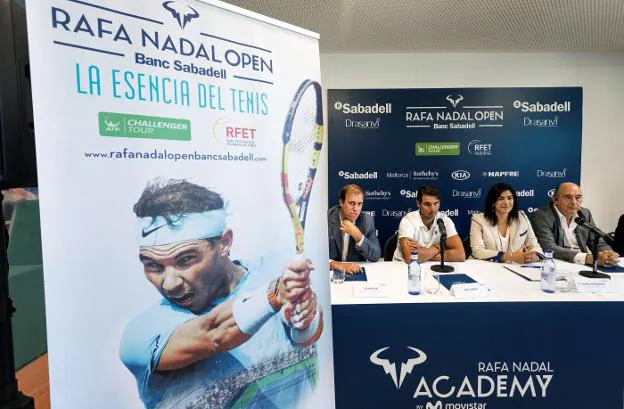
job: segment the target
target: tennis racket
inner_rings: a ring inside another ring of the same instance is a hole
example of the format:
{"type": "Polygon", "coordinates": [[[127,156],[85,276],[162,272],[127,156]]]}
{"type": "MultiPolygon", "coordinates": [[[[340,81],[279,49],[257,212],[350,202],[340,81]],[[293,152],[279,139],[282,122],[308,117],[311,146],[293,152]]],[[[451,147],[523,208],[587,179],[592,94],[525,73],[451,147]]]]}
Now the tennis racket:
{"type": "Polygon", "coordinates": [[[289,212],[294,231],[297,256],[304,253],[304,232],[308,205],[320,157],[323,140],[323,122],[321,86],[317,81],[305,80],[299,87],[294,96],[289,108],[282,135],[283,139],[282,169],[281,171],[283,199],[289,212]]]}

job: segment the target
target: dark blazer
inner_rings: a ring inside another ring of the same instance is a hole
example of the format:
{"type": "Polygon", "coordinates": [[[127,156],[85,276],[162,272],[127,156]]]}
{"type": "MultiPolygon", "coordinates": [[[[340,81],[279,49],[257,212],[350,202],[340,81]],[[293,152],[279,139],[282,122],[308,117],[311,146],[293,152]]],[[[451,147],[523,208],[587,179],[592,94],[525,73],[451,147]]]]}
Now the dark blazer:
{"type": "Polygon", "coordinates": [[[615,232],[615,236],[614,251],[619,252],[620,256],[624,256],[624,214],[622,214],[619,219],[615,232]]]}
{"type": "MultiPolygon", "coordinates": [[[[365,237],[361,246],[357,247],[354,238],[349,236],[349,247],[347,255],[347,261],[357,262],[370,261],[377,261],[381,255],[381,250],[374,223],[374,218],[368,214],[361,213],[359,217],[356,219],[355,224],[365,237]]],[[[342,261],[343,239],[343,234],[340,230],[340,206],[334,206],[328,210],[328,226],[329,248],[329,256],[331,260],[342,261]]]]}
{"type": "MultiPolygon", "coordinates": [[[[565,234],[561,227],[558,215],[555,210],[554,203],[550,202],[549,204],[538,210],[532,213],[531,222],[534,232],[542,249],[552,249],[554,252],[554,257],[568,262],[573,262],[575,255],[580,252],[564,246],[564,240],[565,234]]],[[[574,230],[581,253],[590,253],[591,244],[589,230],[583,227],[579,226],[574,230]]],[[[580,211],[586,220],[593,224],[594,222],[590,210],[586,208],[581,208],[580,211]]],[[[599,241],[599,251],[612,249],[601,238],[599,241]]]]}

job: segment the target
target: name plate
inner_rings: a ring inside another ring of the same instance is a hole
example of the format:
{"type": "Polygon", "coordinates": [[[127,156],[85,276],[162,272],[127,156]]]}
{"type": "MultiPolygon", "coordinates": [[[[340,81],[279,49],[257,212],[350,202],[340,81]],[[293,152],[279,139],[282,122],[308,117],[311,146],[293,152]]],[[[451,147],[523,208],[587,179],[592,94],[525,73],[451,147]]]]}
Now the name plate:
{"type": "Polygon", "coordinates": [[[612,286],[611,279],[601,278],[591,278],[580,276],[574,278],[576,288],[579,293],[607,293],[612,292],[612,286]]]}
{"type": "Polygon", "coordinates": [[[390,291],[388,285],[384,283],[378,284],[368,284],[360,286],[356,284],[353,288],[353,297],[372,298],[386,298],[391,296],[390,291]]]}
{"type": "Polygon", "coordinates": [[[480,298],[489,296],[490,292],[489,288],[483,283],[457,283],[452,285],[449,293],[457,298],[480,298]]]}

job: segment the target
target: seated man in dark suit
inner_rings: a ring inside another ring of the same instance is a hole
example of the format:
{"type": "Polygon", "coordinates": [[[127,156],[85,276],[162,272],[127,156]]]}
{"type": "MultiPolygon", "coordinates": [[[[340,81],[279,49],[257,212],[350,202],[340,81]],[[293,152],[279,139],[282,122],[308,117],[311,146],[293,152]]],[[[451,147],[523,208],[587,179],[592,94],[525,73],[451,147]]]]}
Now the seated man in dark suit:
{"type": "MultiPolygon", "coordinates": [[[[555,191],[552,202],[532,214],[531,223],[536,236],[540,245],[543,249],[553,249],[555,258],[579,264],[593,264],[594,260],[591,252],[592,240],[587,229],[577,225],[574,219],[579,213],[592,224],[594,223],[590,210],[581,206],[583,199],[582,192],[579,186],[570,182],[564,182],[559,185],[555,191]]],[[[613,267],[618,263],[618,255],[600,238],[599,245],[598,262],[600,266],[613,267]]]]}
{"type": "Polygon", "coordinates": [[[328,226],[330,269],[342,267],[348,275],[360,272],[360,268],[357,264],[349,262],[377,261],[381,255],[381,250],[376,231],[373,216],[361,213],[365,191],[359,186],[352,183],[341,188],[339,195],[339,204],[328,210],[328,226]]]}
{"type": "Polygon", "coordinates": [[[624,257],[624,214],[622,214],[619,219],[617,227],[616,226],[615,237],[614,250],[619,253],[619,255],[624,257]]]}

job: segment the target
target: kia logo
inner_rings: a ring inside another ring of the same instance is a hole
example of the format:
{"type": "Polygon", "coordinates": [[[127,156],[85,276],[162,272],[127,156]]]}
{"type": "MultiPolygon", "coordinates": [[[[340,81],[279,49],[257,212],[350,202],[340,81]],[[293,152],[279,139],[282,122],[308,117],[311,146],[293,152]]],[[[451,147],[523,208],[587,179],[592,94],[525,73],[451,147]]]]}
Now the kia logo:
{"type": "Polygon", "coordinates": [[[468,171],[464,170],[456,170],[451,175],[453,179],[458,180],[465,180],[470,178],[470,174],[468,171]]]}

